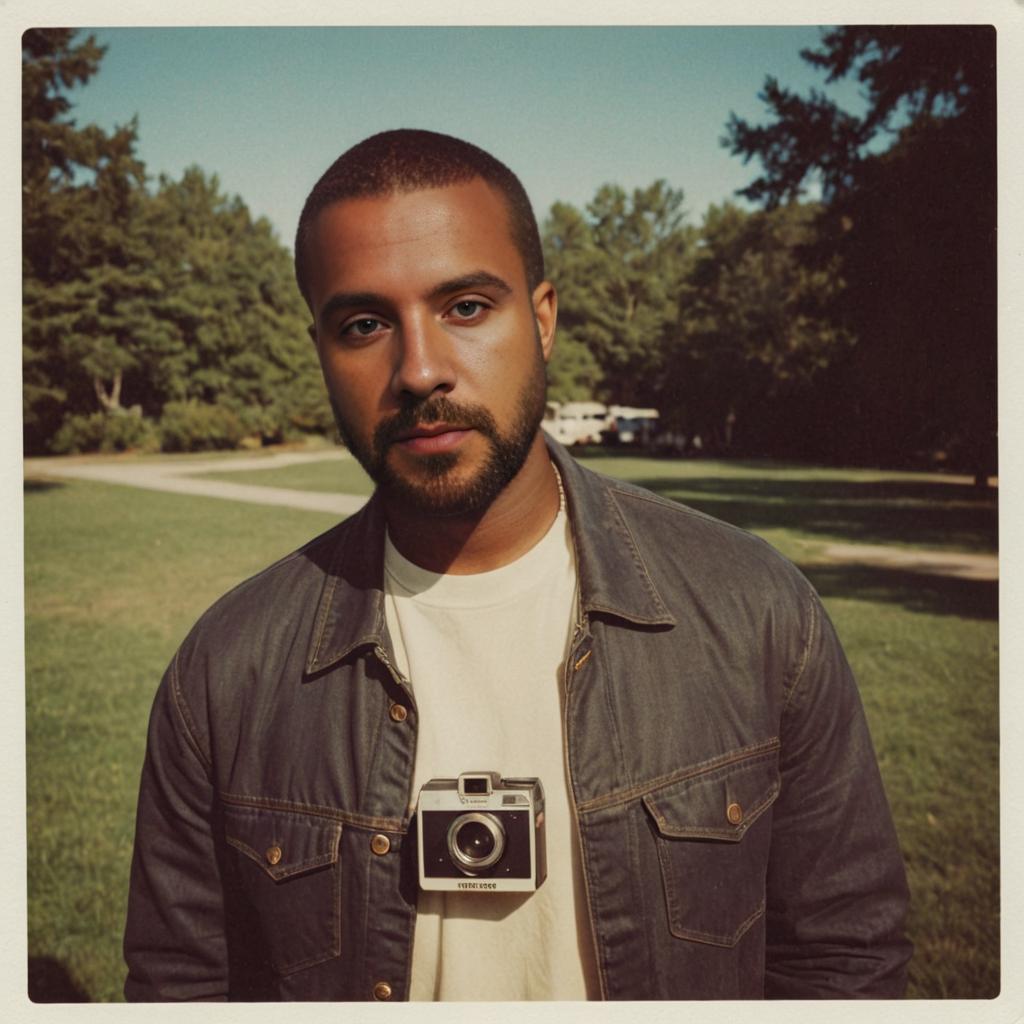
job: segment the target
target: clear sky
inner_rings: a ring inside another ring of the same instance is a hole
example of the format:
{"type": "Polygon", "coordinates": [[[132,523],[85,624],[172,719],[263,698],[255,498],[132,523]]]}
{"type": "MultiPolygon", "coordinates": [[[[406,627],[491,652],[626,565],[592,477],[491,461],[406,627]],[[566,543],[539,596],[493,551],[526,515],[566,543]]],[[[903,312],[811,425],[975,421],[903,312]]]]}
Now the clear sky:
{"type": "MultiPolygon", "coordinates": [[[[109,128],[139,115],[139,152],[150,174],[177,177],[192,163],[218,175],[224,191],[241,196],[255,215],[266,215],[289,246],[302,202],[320,173],[347,147],[379,129],[420,126],[464,137],[495,154],[520,176],[541,219],[556,199],[583,205],[605,181],[632,188],[663,178],[684,191],[690,219],[697,223],[710,203],[721,203],[754,178],[759,168],[730,155],[719,143],[731,110],[756,121],[766,117],[757,95],[768,73],[801,91],[825,87],[824,76],[800,59],[800,48],[817,46],[821,31],[814,27],[566,27],[549,28],[489,27],[152,28],[90,29],[108,49],[99,73],[73,95],[75,120],[109,128]]],[[[859,109],[857,84],[850,82],[828,89],[845,107],[859,109]]]]}

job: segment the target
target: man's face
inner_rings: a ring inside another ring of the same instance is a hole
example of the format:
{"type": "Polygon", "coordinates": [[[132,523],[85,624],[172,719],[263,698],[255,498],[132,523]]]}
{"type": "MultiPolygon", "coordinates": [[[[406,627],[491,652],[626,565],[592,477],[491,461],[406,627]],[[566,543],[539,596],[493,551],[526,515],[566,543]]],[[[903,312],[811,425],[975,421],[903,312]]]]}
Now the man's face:
{"type": "Polygon", "coordinates": [[[314,337],[341,438],[388,497],[433,515],[467,514],[485,508],[517,474],[535,440],[545,405],[545,363],[551,351],[555,318],[555,293],[547,282],[530,291],[519,251],[511,238],[506,207],[501,197],[480,179],[449,187],[342,201],[320,212],[308,237],[306,251],[314,337]]]}

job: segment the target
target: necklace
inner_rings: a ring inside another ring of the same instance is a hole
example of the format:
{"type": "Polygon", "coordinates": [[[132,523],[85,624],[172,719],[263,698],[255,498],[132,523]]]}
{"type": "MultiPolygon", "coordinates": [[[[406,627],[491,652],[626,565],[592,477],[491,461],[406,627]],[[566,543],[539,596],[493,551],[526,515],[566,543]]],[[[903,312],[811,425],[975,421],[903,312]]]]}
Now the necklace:
{"type": "Polygon", "coordinates": [[[559,493],[559,515],[566,510],[566,500],[565,493],[560,473],[554,463],[553,461],[551,464],[555,475],[559,493]]]}

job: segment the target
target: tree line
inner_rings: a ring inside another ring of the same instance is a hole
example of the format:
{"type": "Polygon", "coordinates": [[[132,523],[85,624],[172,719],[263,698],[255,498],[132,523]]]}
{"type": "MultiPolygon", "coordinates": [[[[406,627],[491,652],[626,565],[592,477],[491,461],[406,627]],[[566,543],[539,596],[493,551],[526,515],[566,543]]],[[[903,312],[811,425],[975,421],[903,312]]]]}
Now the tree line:
{"type": "MultiPolygon", "coordinates": [[[[983,476],[995,471],[996,394],[995,117],[994,30],[985,26],[833,28],[803,57],[834,81],[850,74],[860,81],[867,109],[857,117],[817,92],[799,97],[768,78],[761,96],[771,120],[758,126],[732,116],[722,144],[764,170],[743,193],[755,208],[726,203],[708,208],[697,226],[687,220],[683,192],[662,180],[632,191],[604,184],[583,209],[555,202],[541,226],[549,275],[560,290],[559,340],[549,373],[551,397],[658,407],[665,424],[722,452],[888,465],[936,461],[983,476]]],[[[187,448],[273,442],[333,428],[286,249],[269,226],[198,167],[148,189],[134,120],[111,133],[74,125],[65,91],[98,72],[104,49],[69,30],[30,30],[23,38],[24,405],[27,452],[137,447],[187,448]]]]}
{"type": "Polygon", "coordinates": [[[267,444],[307,431],[330,431],[332,419],[307,331],[308,315],[294,283],[290,253],[276,238],[267,219],[254,219],[241,198],[224,196],[215,177],[191,166],[177,182],[162,175],[152,191],[146,187],[145,169],[135,152],[139,126],[133,121],[109,134],[92,125],[79,129],[70,117],[66,89],[95,75],[104,52],[92,37],[79,42],[71,30],[36,28],[23,36],[23,383],[25,446],[29,452],[138,448],[184,449],[234,446],[246,438],[267,444]]]}

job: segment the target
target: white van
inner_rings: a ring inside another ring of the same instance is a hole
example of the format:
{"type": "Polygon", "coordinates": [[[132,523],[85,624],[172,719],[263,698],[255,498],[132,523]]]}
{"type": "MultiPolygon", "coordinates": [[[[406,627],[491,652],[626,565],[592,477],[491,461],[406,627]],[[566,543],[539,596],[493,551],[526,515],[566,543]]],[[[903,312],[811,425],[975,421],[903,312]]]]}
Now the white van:
{"type": "Polygon", "coordinates": [[[602,431],[608,429],[611,422],[607,407],[602,403],[590,401],[559,403],[554,401],[548,401],[542,425],[543,429],[556,440],[566,446],[600,443],[602,431]]]}
{"type": "Polygon", "coordinates": [[[658,426],[659,413],[658,409],[612,405],[609,409],[609,429],[612,433],[610,439],[612,443],[645,445],[649,443],[658,426]]]}

